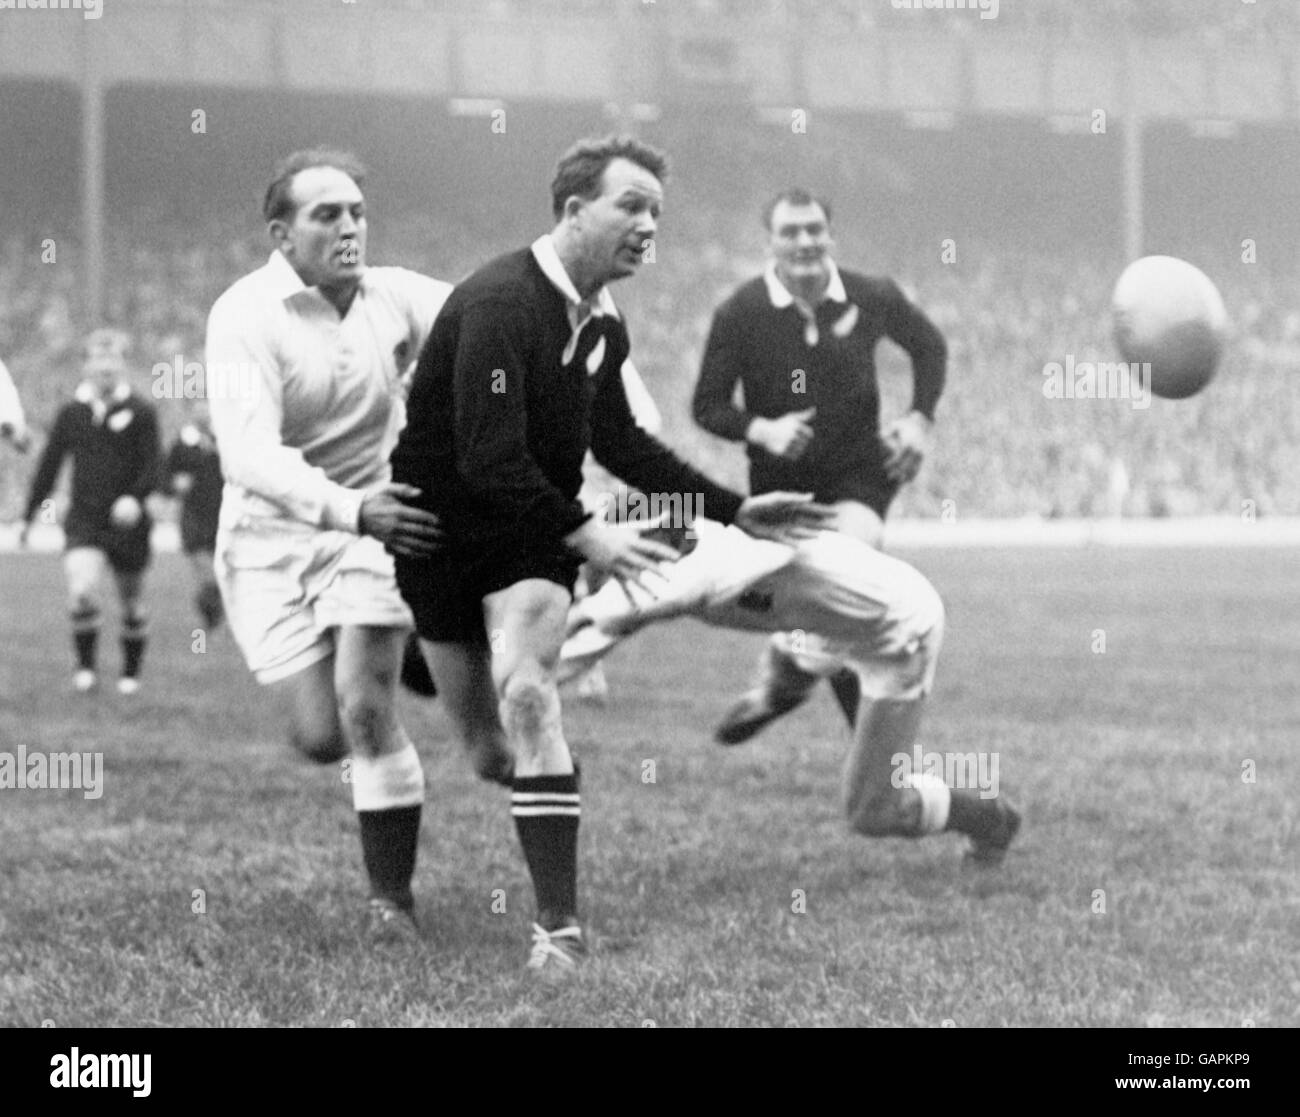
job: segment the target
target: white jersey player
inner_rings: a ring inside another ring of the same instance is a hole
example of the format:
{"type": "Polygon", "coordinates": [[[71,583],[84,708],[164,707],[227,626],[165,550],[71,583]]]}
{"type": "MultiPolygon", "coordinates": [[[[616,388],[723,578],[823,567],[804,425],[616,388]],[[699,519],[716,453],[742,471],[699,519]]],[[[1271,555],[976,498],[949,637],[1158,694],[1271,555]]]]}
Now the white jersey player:
{"type": "Polygon", "coordinates": [[[932,686],[945,624],[942,600],[925,577],[909,565],[843,533],[827,530],[797,545],[755,539],[736,529],[698,519],[692,526],[698,545],[683,557],[643,579],[644,585],[612,582],[572,607],[559,673],[562,680],[587,670],[626,636],[651,623],[688,615],[719,627],[794,634],[791,649],[801,670],[828,678],[847,667],[857,675],[861,692],[852,750],[844,772],[844,805],[851,828],[867,836],[921,836],[949,829],[971,836],[970,859],[987,865],[1000,862],[1019,827],[1019,814],[998,797],[985,797],[985,789],[950,787],[928,761],[916,764],[917,741],[924,701],[932,686]]]}
{"type": "Polygon", "coordinates": [[[276,248],[266,266],[238,281],[219,298],[209,317],[206,351],[210,416],[226,478],[214,562],[232,632],[258,682],[275,685],[291,704],[293,744],[315,761],[327,762],[352,752],[351,785],[371,888],[370,923],[377,938],[414,938],[412,881],[424,791],[422,764],[394,712],[398,666],[411,615],[397,590],[391,553],[426,555],[441,541],[436,517],[403,502],[418,491],[390,483],[389,457],[405,419],[403,374],[422,346],[451,286],[400,268],[366,268],[366,206],[360,187],[365,170],[347,153],[317,150],[295,153],[280,165],[267,191],[263,212],[276,248]]]}

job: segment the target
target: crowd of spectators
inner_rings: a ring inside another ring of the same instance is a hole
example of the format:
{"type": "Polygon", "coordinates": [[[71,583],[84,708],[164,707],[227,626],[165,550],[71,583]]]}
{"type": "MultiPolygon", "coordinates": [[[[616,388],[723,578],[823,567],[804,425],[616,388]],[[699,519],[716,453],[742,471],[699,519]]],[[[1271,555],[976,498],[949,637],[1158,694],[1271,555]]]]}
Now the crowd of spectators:
{"type": "MultiPolygon", "coordinates": [[[[1044,392],[1044,367],[1051,362],[1116,360],[1109,323],[1109,294],[1122,260],[1099,260],[1085,251],[1034,251],[964,244],[956,262],[944,264],[937,248],[870,250],[840,230],[844,266],[895,276],[941,327],[950,345],[949,385],[939,406],[933,457],[895,507],[902,516],[1079,517],[1239,514],[1248,500],[1258,515],[1300,513],[1300,391],[1300,279],[1250,264],[1212,270],[1234,323],[1227,353],[1216,381],[1197,398],[1136,408],[1127,400],[1051,399],[1044,392]]],[[[665,415],[664,437],[693,459],[738,484],[745,469],[739,448],[701,432],[689,418],[689,401],[713,306],[762,266],[761,233],[750,220],[678,209],[639,279],[619,285],[616,295],[628,314],[637,363],[665,415]]],[[[205,315],[221,289],[264,259],[267,248],[256,228],[232,240],[229,223],[214,221],[208,228],[159,221],[110,231],[107,320],[133,334],[137,387],[149,393],[155,363],[201,361],[205,315]]],[[[0,354],[14,373],[39,449],[58,406],[76,386],[84,322],[75,242],[56,238],[57,260],[42,262],[42,242],[13,235],[0,244],[0,354]]],[[[374,263],[401,263],[453,281],[518,239],[514,232],[414,216],[375,224],[370,257],[374,263]]],[[[878,354],[886,418],[908,406],[911,382],[905,356],[886,342],[878,354]]],[[[0,449],[0,522],[18,516],[32,461],[0,449]]],[[[184,414],[182,403],[161,402],[165,436],[175,432],[184,414]]]]}

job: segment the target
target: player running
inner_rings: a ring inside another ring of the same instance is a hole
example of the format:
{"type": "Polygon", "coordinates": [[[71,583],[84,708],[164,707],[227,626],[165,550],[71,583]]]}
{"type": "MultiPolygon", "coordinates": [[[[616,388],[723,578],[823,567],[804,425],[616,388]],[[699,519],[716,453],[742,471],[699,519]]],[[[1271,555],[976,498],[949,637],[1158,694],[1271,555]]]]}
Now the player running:
{"type": "Polygon", "coordinates": [[[251,390],[214,393],[208,402],[225,478],[214,564],[232,632],[257,680],[279,691],[291,708],[291,740],[307,757],[326,764],[351,751],[351,788],[370,885],[369,926],[375,939],[416,938],[412,887],[425,779],[417,752],[394,714],[401,651],[412,617],[397,591],[389,549],[416,556],[438,545],[437,518],[403,502],[416,491],[390,482],[389,456],[404,419],[402,375],[427,335],[451,286],[401,268],[365,266],[367,224],[361,165],[349,154],[316,149],[292,154],[277,169],[265,195],[264,214],[275,247],[266,265],[236,282],[216,301],[208,320],[206,351],[210,383],[218,370],[227,384],[251,383],[251,390]]]}
{"type": "Polygon", "coordinates": [[[181,500],[180,531],[182,550],[189,562],[196,587],[195,605],[206,627],[212,629],[220,625],[224,612],[213,565],[223,483],[220,460],[209,421],[204,416],[196,415],[182,426],[164,461],[162,481],[163,491],[181,500]]]}
{"type": "Polygon", "coordinates": [[[54,488],[65,457],[73,461],[70,504],[64,524],[65,539],[64,566],[77,667],[74,676],[75,689],[84,693],[97,687],[97,648],[102,619],[100,587],[106,564],[113,572],[122,609],[122,669],[116,688],[124,695],[136,694],[147,641],[147,616],[141,601],[144,573],[150,561],[151,520],[144,501],[155,485],[160,452],[158,421],[153,404],[132,390],[126,378],[127,334],[102,328],[91,333],[86,342],[83,379],[72,400],[60,409],[31,483],[20,541],[24,544],[32,521],[42,510],[54,488]]]}
{"type": "Polygon", "coordinates": [[[578,568],[583,560],[622,581],[634,580],[673,551],[641,534],[648,524],[611,524],[586,512],[578,500],[585,451],[617,476],[648,492],[701,495],[712,515],[759,534],[824,523],[827,511],[786,493],[746,499],[716,485],[677,457],[635,423],[621,375],[630,353],[628,332],[606,284],[635,274],[658,223],[665,165],[662,155],[632,139],[582,141],[562,157],[551,188],[555,228],[530,246],[492,261],[455,288],[420,356],[409,397],[409,418],[393,457],[394,479],[425,491],[420,503],[438,514],[447,529],[447,548],[426,560],[398,554],[396,571],[446,708],[463,739],[475,751],[514,757],[511,811],[535,888],[537,911],[529,968],[564,973],[587,951],[577,906],[577,840],[580,812],[579,774],[563,732],[555,671],[578,568]]]}
{"type": "MultiPolygon", "coordinates": [[[[771,259],[763,275],[743,284],[715,313],[693,401],[696,422],[717,436],[746,442],[752,493],[784,489],[812,492],[816,500],[836,507],[836,529],[878,548],[887,508],[901,485],[915,477],[927,451],[934,412],[945,382],[946,346],[941,333],[892,281],[838,269],[831,255],[830,204],[794,188],[775,197],[763,210],[771,259]],[[914,378],[913,409],[881,434],[874,352],[881,338],[889,338],[910,354],[914,378]],[[742,387],[744,407],[732,403],[737,383],[742,387]]],[[[757,685],[734,705],[715,733],[724,744],[743,742],[777,717],[805,701],[816,681],[818,666],[816,645],[794,649],[789,634],[777,633],[765,651],[757,685]]],[[[851,728],[857,720],[858,706],[857,674],[849,669],[832,676],[832,688],[851,728]]]]}

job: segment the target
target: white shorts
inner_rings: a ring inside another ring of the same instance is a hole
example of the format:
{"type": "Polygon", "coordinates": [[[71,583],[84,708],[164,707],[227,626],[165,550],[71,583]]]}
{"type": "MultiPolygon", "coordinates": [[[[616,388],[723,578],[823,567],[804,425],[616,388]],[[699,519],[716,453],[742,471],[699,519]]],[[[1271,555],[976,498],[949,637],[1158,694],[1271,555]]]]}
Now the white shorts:
{"type": "Polygon", "coordinates": [[[334,629],[342,626],[413,627],[412,616],[396,587],[393,560],[377,539],[339,531],[319,531],[301,525],[269,521],[228,530],[224,524],[217,538],[214,566],[233,635],[257,681],[266,684],[291,676],[333,653],[334,629]]]}
{"type": "Polygon", "coordinates": [[[929,693],[944,621],[942,601],[927,579],[911,566],[845,534],[825,531],[795,546],[756,540],[738,529],[698,519],[699,544],[691,554],[663,567],[663,577],[647,577],[651,592],[611,582],[575,606],[561,662],[561,679],[577,673],[609,650],[618,639],[652,622],[688,614],[718,627],[790,634],[786,645],[803,669],[826,675],[849,665],[859,673],[868,696],[910,698],[929,693]]]}

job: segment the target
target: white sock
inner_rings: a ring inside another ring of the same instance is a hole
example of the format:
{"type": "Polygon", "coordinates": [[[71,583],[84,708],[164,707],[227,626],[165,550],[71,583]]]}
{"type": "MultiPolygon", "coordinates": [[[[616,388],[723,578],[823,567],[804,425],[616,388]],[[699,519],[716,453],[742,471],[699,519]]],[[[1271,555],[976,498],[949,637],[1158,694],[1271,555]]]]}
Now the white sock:
{"type": "Polygon", "coordinates": [[[943,831],[947,824],[951,800],[951,791],[941,778],[931,773],[912,773],[906,779],[905,786],[909,786],[919,793],[922,805],[919,834],[928,834],[943,831]]]}
{"type": "Polygon", "coordinates": [[[354,808],[359,811],[372,811],[423,804],[425,789],[424,774],[415,746],[409,742],[397,752],[376,758],[353,755],[351,771],[354,808]]]}

